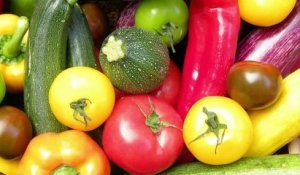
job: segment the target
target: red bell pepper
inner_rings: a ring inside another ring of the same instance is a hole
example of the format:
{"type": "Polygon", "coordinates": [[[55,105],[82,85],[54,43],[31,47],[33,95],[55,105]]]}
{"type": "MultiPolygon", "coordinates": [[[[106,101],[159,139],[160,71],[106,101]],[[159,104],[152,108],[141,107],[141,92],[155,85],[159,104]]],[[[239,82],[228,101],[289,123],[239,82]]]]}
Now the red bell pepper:
{"type": "Polygon", "coordinates": [[[238,6],[238,0],[191,0],[190,5],[189,27],[187,47],[183,67],[181,88],[176,109],[183,119],[184,119],[191,106],[199,99],[206,96],[217,95],[221,96],[226,95],[226,77],[230,67],[234,63],[240,25],[240,18],[238,6]]]}

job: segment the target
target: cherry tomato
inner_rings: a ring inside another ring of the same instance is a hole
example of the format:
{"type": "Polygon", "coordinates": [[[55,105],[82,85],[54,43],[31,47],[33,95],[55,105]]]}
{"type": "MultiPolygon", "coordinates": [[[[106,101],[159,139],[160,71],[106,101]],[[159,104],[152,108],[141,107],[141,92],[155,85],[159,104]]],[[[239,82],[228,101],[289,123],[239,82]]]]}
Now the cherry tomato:
{"type": "Polygon", "coordinates": [[[102,43],[102,42],[107,35],[108,33],[108,22],[106,17],[102,9],[98,3],[94,2],[86,2],[82,4],[81,7],[83,10],[87,19],[88,24],[91,32],[94,43],[96,46],[102,43]]]}
{"type": "Polygon", "coordinates": [[[231,163],[241,158],[245,154],[252,142],[253,138],[253,127],[250,119],[246,111],[236,102],[228,97],[218,96],[209,96],[201,99],[192,105],[185,119],[183,127],[183,135],[185,144],[189,150],[198,160],[207,164],[218,165],[231,163]]]}
{"type": "Polygon", "coordinates": [[[115,95],[113,86],[108,78],[104,74],[99,71],[92,68],[86,67],[71,67],[61,72],[54,80],[50,88],[49,93],[49,103],[52,111],[56,118],[63,124],[71,128],[83,131],[89,131],[97,128],[108,118],[112,111],[114,106],[115,100],[115,95]]]}
{"type": "Polygon", "coordinates": [[[135,19],[135,24],[136,26],[156,33],[160,35],[164,42],[169,46],[175,45],[181,41],[185,36],[187,32],[187,30],[189,11],[187,5],[184,0],[142,0],[136,10],[135,19]]]}
{"type": "Polygon", "coordinates": [[[296,3],[296,0],[238,0],[241,18],[247,22],[254,25],[259,26],[263,26],[265,27],[274,25],[279,23],[283,21],[290,13],[294,7],[296,3]]]}
{"type": "Polygon", "coordinates": [[[170,167],[176,160],[180,154],[183,147],[182,126],[183,123],[181,118],[174,108],[167,103],[152,96],[144,95],[134,95],[122,97],[118,100],[112,114],[105,123],[103,130],[102,141],[104,150],[107,156],[117,165],[131,174],[156,174],[170,167]]]}
{"type": "Polygon", "coordinates": [[[281,93],[282,89],[282,77],[280,71],[274,66],[272,64],[253,61],[242,61],[236,63],[230,68],[227,79],[227,90],[230,97],[239,103],[243,108],[252,110],[265,108],[273,104],[278,98],[281,93]]]}
{"type": "Polygon", "coordinates": [[[32,127],[29,119],[25,113],[21,110],[15,107],[11,106],[1,106],[0,109],[0,156],[4,157],[5,158],[14,158],[22,154],[25,150],[28,144],[32,137],[32,127]]]}

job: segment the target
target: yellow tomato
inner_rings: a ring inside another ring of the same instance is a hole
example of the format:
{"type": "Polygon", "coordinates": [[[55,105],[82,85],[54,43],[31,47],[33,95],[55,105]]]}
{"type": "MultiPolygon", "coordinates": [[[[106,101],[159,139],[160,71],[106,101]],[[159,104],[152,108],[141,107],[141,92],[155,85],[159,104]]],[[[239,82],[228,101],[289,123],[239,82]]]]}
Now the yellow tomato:
{"type": "Polygon", "coordinates": [[[190,152],[200,161],[209,164],[216,165],[227,164],[237,160],[244,156],[252,142],[253,138],[253,129],[251,121],[246,111],[236,102],[230,98],[219,96],[208,96],[210,97],[205,97],[197,101],[190,109],[185,119],[183,129],[183,135],[185,143],[190,152]]]}
{"type": "Polygon", "coordinates": [[[245,21],[249,23],[257,26],[261,26],[265,27],[274,25],[279,23],[283,21],[290,13],[294,7],[296,3],[296,0],[238,0],[241,18],[245,21]]]}
{"type": "Polygon", "coordinates": [[[52,111],[56,118],[63,124],[71,128],[78,130],[85,131],[89,131],[94,129],[98,127],[108,118],[112,111],[115,101],[115,95],[114,88],[110,81],[104,74],[99,71],[92,68],[86,67],[73,67],[65,70],[60,73],[54,80],[50,88],[49,93],[49,103],[52,111]]]}

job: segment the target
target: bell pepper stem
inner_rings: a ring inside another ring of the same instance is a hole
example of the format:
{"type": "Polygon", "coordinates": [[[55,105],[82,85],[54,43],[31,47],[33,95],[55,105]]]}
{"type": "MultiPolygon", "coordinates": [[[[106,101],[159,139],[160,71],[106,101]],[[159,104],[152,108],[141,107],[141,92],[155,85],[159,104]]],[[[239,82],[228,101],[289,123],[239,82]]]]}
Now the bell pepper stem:
{"type": "Polygon", "coordinates": [[[29,22],[27,17],[23,16],[21,16],[18,21],[16,31],[12,38],[7,42],[4,44],[3,49],[3,55],[8,58],[12,58],[17,56],[20,52],[20,46],[24,36],[27,31],[29,27],[29,22]]]}
{"type": "Polygon", "coordinates": [[[68,166],[62,165],[64,166],[60,166],[53,171],[52,175],[79,175],[80,173],[74,168],[70,166],[68,166]]]}

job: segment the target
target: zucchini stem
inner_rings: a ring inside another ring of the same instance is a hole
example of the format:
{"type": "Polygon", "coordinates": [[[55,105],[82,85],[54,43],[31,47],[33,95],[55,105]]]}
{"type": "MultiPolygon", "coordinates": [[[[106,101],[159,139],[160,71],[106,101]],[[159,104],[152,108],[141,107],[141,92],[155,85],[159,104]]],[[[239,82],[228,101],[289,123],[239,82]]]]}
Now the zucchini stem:
{"type": "Polygon", "coordinates": [[[117,40],[114,36],[110,36],[108,39],[107,43],[105,45],[102,49],[102,52],[107,56],[107,60],[110,62],[117,61],[123,58],[124,58],[125,55],[122,49],[123,44],[122,40],[118,39],[117,40]]]}
{"type": "Polygon", "coordinates": [[[21,16],[18,21],[16,31],[13,36],[9,41],[4,44],[3,49],[3,55],[7,58],[13,58],[20,54],[20,46],[22,42],[23,38],[29,27],[29,22],[27,17],[23,16],[21,16]]]}
{"type": "Polygon", "coordinates": [[[161,121],[158,114],[156,112],[153,104],[149,96],[148,98],[151,109],[151,114],[147,115],[137,103],[137,105],[145,117],[146,118],[145,122],[146,126],[148,126],[155,135],[159,134],[162,128],[165,127],[172,127],[180,130],[181,131],[183,130],[174,125],[167,122],[161,121]]]}
{"type": "Polygon", "coordinates": [[[217,142],[215,148],[215,153],[216,155],[217,148],[223,141],[223,140],[225,133],[226,128],[227,130],[227,125],[219,122],[217,114],[213,112],[207,110],[206,107],[203,107],[203,111],[208,117],[205,121],[208,126],[208,128],[205,132],[201,134],[191,141],[189,142],[191,143],[199,139],[205,135],[211,132],[213,132],[217,138],[217,142]],[[223,129],[222,135],[220,140],[219,134],[219,130],[220,130],[223,129]]]}

